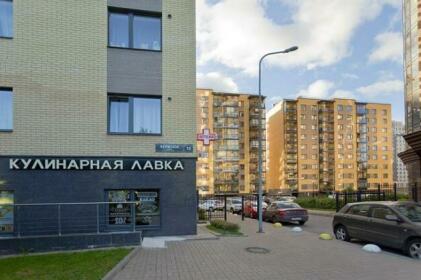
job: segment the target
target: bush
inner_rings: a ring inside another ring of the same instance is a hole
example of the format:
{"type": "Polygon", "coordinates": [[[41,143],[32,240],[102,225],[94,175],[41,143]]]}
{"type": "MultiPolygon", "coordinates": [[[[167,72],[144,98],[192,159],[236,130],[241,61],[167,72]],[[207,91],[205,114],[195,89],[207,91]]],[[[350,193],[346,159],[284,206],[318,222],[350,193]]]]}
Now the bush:
{"type": "Polygon", "coordinates": [[[206,220],[206,211],[203,209],[199,209],[198,212],[198,219],[201,220],[206,220]]]}
{"type": "Polygon", "coordinates": [[[304,208],[321,209],[331,210],[336,209],[336,203],[335,199],[326,197],[298,197],[296,201],[294,201],[300,205],[300,206],[304,208]]]}
{"type": "Polygon", "coordinates": [[[213,220],[209,223],[212,227],[220,229],[226,231],[238,232],[240,228],[238,224],[227,222],[223,220],[213,220]]]}

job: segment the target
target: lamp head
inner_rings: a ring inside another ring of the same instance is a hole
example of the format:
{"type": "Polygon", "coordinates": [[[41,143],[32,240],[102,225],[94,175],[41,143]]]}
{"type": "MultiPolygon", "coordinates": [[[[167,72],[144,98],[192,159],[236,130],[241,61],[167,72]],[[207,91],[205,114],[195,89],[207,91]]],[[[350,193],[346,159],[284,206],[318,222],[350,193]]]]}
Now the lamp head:
{"type": "Polygon", "coordinates": [[[298,46],[295,46],[291,47],[283,51],[286,53],[292,52],[298,50],[298,46]]]}

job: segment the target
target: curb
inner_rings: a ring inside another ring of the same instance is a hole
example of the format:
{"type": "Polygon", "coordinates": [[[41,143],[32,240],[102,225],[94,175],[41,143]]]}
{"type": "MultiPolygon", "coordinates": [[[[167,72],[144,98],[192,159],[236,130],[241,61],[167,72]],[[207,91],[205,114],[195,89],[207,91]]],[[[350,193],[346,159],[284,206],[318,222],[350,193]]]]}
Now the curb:
{"type": "Polygon", "coordinates": [[[116,275],[122,270],[123,270],[128,263],[137,253],[141,248],[141,246],[137,246],[126,256],[111,270],[101,279],[104,280],[113,280],[116,275]]]}
{"type": "Polygon", "coordinates": [[[337,212],[329,211],[325,211],[311,210],[307,210],[309,214],[320,216],[329,217],[333,217],[336,213],[337,212]]]}

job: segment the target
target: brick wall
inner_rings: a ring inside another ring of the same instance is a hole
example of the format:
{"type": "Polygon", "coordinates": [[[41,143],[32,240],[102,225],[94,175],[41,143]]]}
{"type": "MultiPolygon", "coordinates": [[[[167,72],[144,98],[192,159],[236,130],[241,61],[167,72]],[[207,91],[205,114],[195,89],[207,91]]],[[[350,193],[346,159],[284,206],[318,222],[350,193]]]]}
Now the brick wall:
{"type": "MultiPolygon", "coordinates": [[[[14,39],[0,39],[0,87],[13,87],[14,99],[14,129],[12,133],[0,132],[0,155],[62,155],[149,156],[155,155],[155,143],[178,143],[195,144],[195,33],[194,0],[164,1],[163,6],[163,137],[107,135],[107,8],[106,1],[100,0],[81,1],[75,0],[26,0],[14,2],[14,39]],[[170,20],[168,14],[172,15],[170,20]]],[[[196,154],[180,154],[180,156],[191,156],[196,154]]]]}

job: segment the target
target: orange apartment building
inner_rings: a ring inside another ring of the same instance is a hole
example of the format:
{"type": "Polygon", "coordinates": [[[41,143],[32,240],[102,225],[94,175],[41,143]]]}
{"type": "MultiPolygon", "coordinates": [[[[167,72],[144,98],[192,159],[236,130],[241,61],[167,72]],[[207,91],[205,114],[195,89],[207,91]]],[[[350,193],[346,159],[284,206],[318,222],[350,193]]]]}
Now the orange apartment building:
{"type": "Polygon", "coordinates": [[[384,188],[391,188],[393,184],[393,147],[391,105],[387,104],[361,103],[351,99],[342,99],[324,100],[305,98],[299,98],[295,100],[285,100],[277,104],[267,114],[267,147],[268,151],[267,164],[268,168],[267,185],[267,190],[271,192],[303,192],[307,193],[364,189],[374,189],[380,185],[384,188]]]}
{"type": "MultiPolygon", "coordinates": [[[[237,94],[215,92],[210,89],[197,89],[197,106],[196,110],[198,134],[205,132],[217,135],[218,139],[210,142],[198,140],[197,145],[198,158],[196,172],[197,188],[201,194],[226,193],[248,193],[257,191],[258,183],[258,150],[259,128],[259,117],[262,118],[261,127],[263,139],[265,138],[265,111],[257,95],[237,94]]],[[[265,139],[262,145],[265,152],[265,139]]],[[[267,169],[263,163],[263,170],[267,169]]],[[[263,158],[266,157],[264,151],[263,158]]]]}

